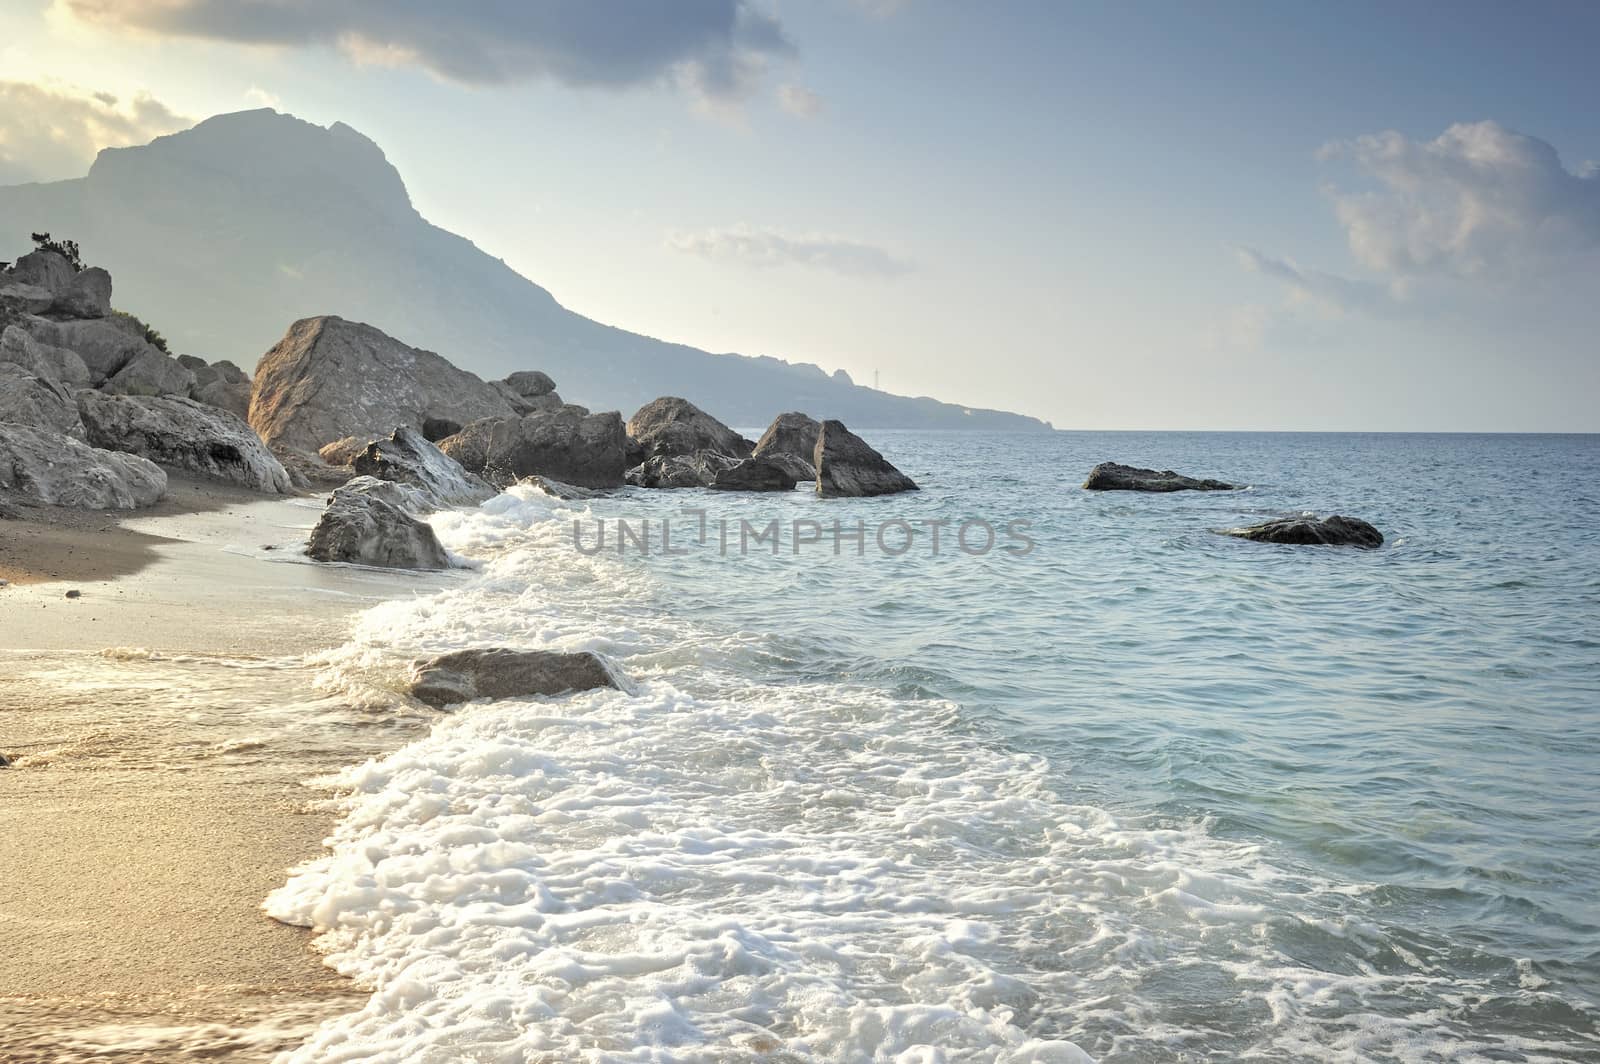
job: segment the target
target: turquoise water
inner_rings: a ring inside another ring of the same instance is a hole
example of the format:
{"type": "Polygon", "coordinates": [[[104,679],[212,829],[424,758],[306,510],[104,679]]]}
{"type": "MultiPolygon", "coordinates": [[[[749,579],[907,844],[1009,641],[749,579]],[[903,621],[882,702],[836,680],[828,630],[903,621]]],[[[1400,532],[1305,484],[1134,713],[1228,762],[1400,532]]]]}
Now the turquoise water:
{"type": "MultiPolygon", "coordinates": [[[[1600,437],[1072,433],[1048,436],[876,433],[870,439],[925,490],[874,501],[636,491],[568,506],[521,488],[474,513],[434,519],[447,546],[488,563],[468,587],[375,613],[352,644],[351,661],[480,643],[596,648],[616,659],[636,686],[556,704],[469,707],[412,748],[345,781],[362,795],[332,864],[287,887],[279,915],[342,930],[337,964],[456,989],[404,1014],[456,1047],[492,1028],[497,1045],[560,1047],[569,1059],[1078,1061],[1232,1060],[1546,1061],[1600,1058],[1600,437]],[[1300,509],[1366,517],[1388,537],[1376,551],[1255,545],[1210,531],[1300,509]],[[1109,459],[1247,483],[1239,493],[1149,495],[1080,491],[1088,468],[1109,459]],[[480,947],[429,945],[439,925],[480,926],[458,899],[491,896],[488,866],[521,878],[480,947]],[[966,553],[950,542],[964,520],[1029,536],[1031,551],[966,553]],[[793,542],[794,520],[868,524],[865,548],[793,542]],[[526,958],[521,985],[527,1021],[474,1004],[526,958]],[[780,524],[779,548],[739,549],[739,521],[780,524]],[[652,522],[652,551],[617,550],[617,519],[652,522]],[[873,529],[896,520],[921,529],[905,553],[885,554],[873,529]],[[554,911],[611,929],[555,927],[554,911]],[[936,555],[923,521],[946,521],[936,555]],[[424,913],[410,929],[376,912],[424,913]],[[679,554],[659,550],[663,519],[679,554]]],[[[337,1037],[378,1037],[392,1020],[380,996],[337,1037]]]]}

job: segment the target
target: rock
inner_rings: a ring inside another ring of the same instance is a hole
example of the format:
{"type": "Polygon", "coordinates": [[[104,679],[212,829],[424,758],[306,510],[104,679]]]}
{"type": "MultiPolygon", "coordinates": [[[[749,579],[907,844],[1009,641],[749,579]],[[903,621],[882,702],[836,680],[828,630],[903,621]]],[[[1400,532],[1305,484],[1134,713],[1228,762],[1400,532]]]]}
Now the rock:
{"type": "Polygon", "coordinates": [[[459,422],[448,419],[430,417],[424,420],[422,427],[422,434],[427,441],[435,443],[459,432],[463,426],[459,422]]]}
{"type": "Polygon", "coordinates": [[[603,490],[583,488],[546,477],[534,475],[522,479],[519,483],[528,484],[553,497],[564,500],[586,500],[600,497],[607,493],[603,490]]]}
{"type": "Polygon", "coordinates": [[[397,424],[420,428],[426,417],[445,418],[466,424],[479,418],[512,416],[512,407],[500,391],[434,353],[412,348],[370,326],[329,316],[299,320],[261,360],[255,377],[249,422],[269,445],[313,453],[326,443],[351,435],[375,436],[392,431],[397,424]]]}
{"type": "Polygon", "coordinates": [[[43,353],[47,345],[41,344],[22,328],[11,324],[0,331],[0,364],[12,364],[36,376],[45,376],[55,379],[57,375],[51,362],[43,353]]]}
{"type": "Polygon", "coordinates": [[[64,597],[70,599],[76,599],[81,597],[81,591],[75,589],[66,590],[64,597]]]}
{"type": "Polygon", "coordinates": [[[505,398],[516,416],[526,416],[530,414],[549,412],[561,409],[566,405],[558,393],[552,392],[536,397],[526,397],[517,392],[504,382],[496,382],[491,385],[505,398]]]}
{"type": "Polygon", "coordinates": [[[478,476],[466,472],[458,462],[443,453],[416,430],[407,426],[399,426],[388,439],[373,441],[349,462],[356,473],[405,485],[417,490],[434,508],[476,505],[497,493],[478,476]]]}
{"type": "Polygon", "coordinates": [[[367,448],[377,437],[348,436],[327,444],[318,450],[317,455],[325,462],[334,466],[349,465],[355,456],[367,448]]]}
{"type": "Polygon", "coordinates": [[[13,763],[12,759],[4,754],[0,754],[0,768],[9,768],[13,763]]]}
{"type": "Polygon", "coordinates": [[[752,457],[738,462],[719,471],[710,486],[715,490],[730,491],[793,491],[799,479],[781,464],[758,457],[752,457]]]}
{"type": "Polygon", "coordinates": [[[705,451],[740,459],[751,456],[753,444],[685,399],[674,397],[661,397],[641,407],[626,424],[630,456],[635,463],[666,455],[689,455],[705,451]]]}
{"type": "Polygon", "coordinates": [[[340,486],[337,491],[363,495],[378,498],[413,516],[418,516],[437,507],[421,490],[395,481],[384,480],[368,475],[354,476],[340,486]]]}
{"type": "Polygon", "coordinates": [[[1371,548],[1380,547],[1384,541],[1382,533],[1364,520],[1337,515],[1319,518],[1311,514],[1298,514],[1274,519],[1254,525],[1224,530],[1223,534],[1260,542],[1295,545],[1343,545],[1371,548]]]}
{"type": "Polygon", "coordinates": [[[201,475],[265,493],[289,493],[294,489],[288,472],[244,422],[232,414],[185,397],[141,397],[109,395],[87,389],[77,394],[77,401],[89,442],[104,449],[135,454],[160,464],[180,467],[201,475]]]}
{"type": "Polygon", "coordinates": [[[77,406],[70,391],[52,377],[37,375],[12,362],[0,362],[0,422],[59,433],[81,439],[86,435],[77,406]]]}
{"type": "Polygon", "coordinates": [[[53,313],[81,319],[95,319],[107,317],[111,312],[112,279],[107,271],[99,267],[88,267],[76,273],[66,291],[58,295],[51,309],[53,313]]]}
{"type": "Polygon", "coordinates": [[[1197,479],[1168,470],[1159,471],[1107,462],[1093,468],[1083,486],[1085,490],[1113,490],[1155,492],[1236,490],[1235,485],[1212,479],[1197,479]]]}
{"type": "Polygon", "coordinates": [[[778,416],[758,441],[753,452],[754,457],[762,458],[781,467],[798,481],[815,479],[816,473],[812,460],[821,424],[802,412],[788,412],[778,416]]]}
{"type": "Polygon", "coordinates": [[[209,383],[195,389],[192,394],[193,398],[204,404],[228,411],[242,420],[247,420],[250,401],[251,389],[248,382],[241,383],[229,382],[219,378],[209,383]]]}
{"type": "Polygon", "coordinates": [[[195,385],[194,375],[176,360],[147,345],[146,349],[136,355],[100,387],[112,394],[132,396],[188,396],[195,385]]]}
{"type": "Polygon", "coordinates": [[[439,570],[449,567],[448,556],[430,526],[407,513],[400,507],[375,494],[341,488],[333,493],[308,542],[307,555],[317,561],[351,563],[385,568],[439,570]]]}
{"type": "Polygon", "coordinates": [[[875,450],[851,432],[839,420],[828,420],[822,423],[813,455],[816,476],[817,494],[827,497],[854,497],[883,495],[919,489],[917,485],[894,467],[875,450]]]}
{"type": "Polygon", "coordinates": [[[234,363],[228,360],[220,360],[211,364],[210,368],[218,374],[219,378],[230,384],[250,385],[250,377],[234,363]]]}
{"type": "Polygon", "coordinates": [[[144,340],[144,330],[135,319],[118,316],[104,318],[56,322],[35,316],[17,322],[39,342],[75,352],[88,370],[91,383],[97,385],[111,377],[140,355],[152,354],[160,358],[167,357],[144,340]]]}
{"type": "Polygon", "coordinates": [[[587,488],[620,487],[625,467],[625,434],[619,413],[582,414],[567,406],[556,411],[519,418],[494,418],[471,422],[458,434],[441,441],[438,447],[468,471],[482,475],[492,484],[503,485],[537,474],[587,488]]]}
{"type": "Polygon", "coordinates": [[[166,472],[142,457],[96,449],[77,439],[52,432],[0,423],[0,490],[22,501],[86,509],[132,509],[152,505],[166,493],[166,472]]]}
{"type": "MultiPolygon", "coordinates": [[[[323,490],[336,488],[351,480],[355,473],[347,464],[331,465],[316,456],[286,448],[271,449],[273,454],[289,473],[294,487],[301,490],[323,490]]],[[[369,441],[362,441],[363,446],[369,441]]]]}
{"type": "Polygon", "coordinates": [[[657,489],[710,488],[720,474],[741,460],[715,452],[703,451],[688,455],[660,455],[650,458],[625,472],[626,483],[639,487],[657,489]]]}
{"type": "Polygon", "coordinates": [[[7,309],[20,314],[40,314],[50,309],[56,298],[48,289],[37,285],[18,283],[9,283],[7,278],[0,278],[0,309],[7,309]]]}
{"type": "Polygon", "coordinates": [[[181,354],[176,357],[176,361],[193,375],[194,381],[194,390],[197,391],[214,382],[220,380],[220,376],[217,371],[202,359],[191,355],[181,354]]]}
{"type": "Polygon", "coordinates": [[[556,390],[556,384],[547,374],[536,370],[514,372],[506,378],[504,383],[519,395],[528,398],[536,398],[551,394],[556,390]]]}
{"type": "Polygon", "coordinates": [[[411,693],[421,701],[435,707],[475,700],[545,696],[619,686],[611,670],[601,658],[590,652],[521,651],[502,648],[455,651],[413,664],[411,693]]]}
{"type": "Polygon", "coordinates": [[[77,272],[69,261],[58,252],[39,249],[20,257],[13,265],[8,278],[11,283],[37,286],[50,292],[53,299],[65,296],[71,288],[77,272]]]}

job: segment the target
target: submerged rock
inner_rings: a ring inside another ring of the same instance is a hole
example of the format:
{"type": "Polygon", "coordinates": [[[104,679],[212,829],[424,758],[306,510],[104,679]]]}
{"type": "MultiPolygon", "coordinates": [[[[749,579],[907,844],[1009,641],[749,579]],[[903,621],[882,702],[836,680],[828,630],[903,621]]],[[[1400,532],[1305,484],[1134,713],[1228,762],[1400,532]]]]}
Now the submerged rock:
{"type": "Polygon", "coordinates": [[[534,475],[522,479],[521,483],[529,484],[550,496],[565,500],[584,500],[596,498],[607,494],[606,490],[585,488],[542,476],[534,475]]]}
{"type": "Polygon", "coordinates": [[[761,457],[752,457],[738,462],[723,469],[717,473],[710,486],[715,490],[730,491],[792,491],[800,479],[781,464],[761,457]]]}
{"type": "Polygon", "coordinates": [[[1320,518],[1310,513],[1278,518],[1254,525],[1224,530],[1223,534],[1260,542],[1294,545],[1344,545],[1375,549],[1383,544],[1385,538],[1374,526],[1363,520],[1340,515],[1332,515],[1320,518]]]}
{"type": "Polygon", "coordinates": [[[590,652],[521,651],[503,648],[455,651],[413,664],[411,693],[421,701],[436,707],[482,698],[495,699],[550,695],[618,686],[612,672],[601,658],[590,652]]]}
{"type": "Polygon", "coordinates": [[[389,438],[372,441],[349,461],[352,469],[359,474],[406,485],[414,489],[435,508],[462,505],[475,505],[493,496],[496,492],[482,478],[466,472],[458,462],[443,453],[414,429],[400,425],[389,438]]]}
{"type": "Polygon", "coordinates": [[[661,397],[641,407],[628,421],[626,428],[630,458],[635,465],[659,456],[685,456],[707,451],[738,459],[750,457],[754,446],[733,430],[685,399],[677,397],[661,397]]]}
{"type": "Polygon", "coordinates": [[[873,496],[918,490],[918,486],[861,439],[852,433],[840,421],[831,419],[822,423],[813,456],[818,494],[827,497],[852,497],[873,496]]]}
{"type": "Polygon", "coordinates": [[[178,396],[144,397],[113,395],[87,390],[78,393],[77,402],[89,442],[104,449],[139,455],[160,464],[181,467],[203,476],[266,493],[288,494],[294,489],[288,471],[242,420],[229,412],[178,396]]]}
{"type": "Polygon", "coordinates": [[[134,509],[152,505],[166,493],[168,475],[158,466],[142,457],[98,449],[74,438],[54,432],[0,423],[0,491],[20,501],[87,509],[134,509]]]}
{"type": "Polygon", "coordinates": [[[374,494],[347,488],[334,491],[309,539],[306,554],[316,561],[349,563],[388,568],[423,570],[441,570],[449,567],[449,558],[430,526],[412,516],[399,506],[374,494]]]}
{"type": "Polygon", "coordinates": [[[1083,489],[1101,491],[1112,490],[1135,491],[1161,493],[1188,490],[1206,491],[1237,490],[1235,485],[1212,479],[1198,479],[1167,470],[1160,471],[1107,462],[1094,467],[1083,485],[1083,489]]]}

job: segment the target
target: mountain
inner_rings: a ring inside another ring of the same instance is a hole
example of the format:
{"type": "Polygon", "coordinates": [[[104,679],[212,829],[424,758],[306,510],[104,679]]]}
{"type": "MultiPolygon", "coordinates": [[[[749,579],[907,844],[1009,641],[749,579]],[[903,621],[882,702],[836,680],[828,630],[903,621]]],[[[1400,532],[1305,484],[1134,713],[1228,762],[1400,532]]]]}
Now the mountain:
{"type": "Polygon", "coordinates": [[[780,411],[799,409],[861,427],[1044,430],[1048,424],[1020,415],[894,395],[856,385],[843,373],[766,357],[714,354],[607,326],[566,309],[541,288],[463,238],[428,223],[413,207],[401,177],[374,142],[341,122],[325,128],[267,109],[218,116],[144,146],[103,150],[84,179],[0,188],[0,247],[22,249],[32,231],[78,240],[86,260],[108,268],[116,279],[115,301],[165,334],[175,350],[252,367],[296,319],[328,314],[364,321],[488,378],[537,367],[553,375],[568,401],[626,413],[661,395],[683,395],[732,425],[762,426],[780,411]]]}

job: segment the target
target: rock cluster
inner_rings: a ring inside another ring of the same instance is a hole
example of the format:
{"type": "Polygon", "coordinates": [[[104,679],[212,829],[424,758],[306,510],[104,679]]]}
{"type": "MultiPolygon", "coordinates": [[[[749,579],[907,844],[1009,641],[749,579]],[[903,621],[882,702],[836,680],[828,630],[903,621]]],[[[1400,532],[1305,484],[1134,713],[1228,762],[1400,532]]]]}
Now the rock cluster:
{"type": "Polygon", "coordinates": [[[100,267],[83,268],[52,247],[40,247],[0,274],[0,421],[10,430],[0,445],[0,467],[7,468],[3,489],[10,502],[129,509],[152,504],[165,492],[166,478],[157,463],[263,492],[289,492],[291,478],[240,417],[251,388],[248,376],[228,362],[211,365],[190,356],[170,357],[157,334],[136,318],[112,309],[112,278],[100,267]]]}

